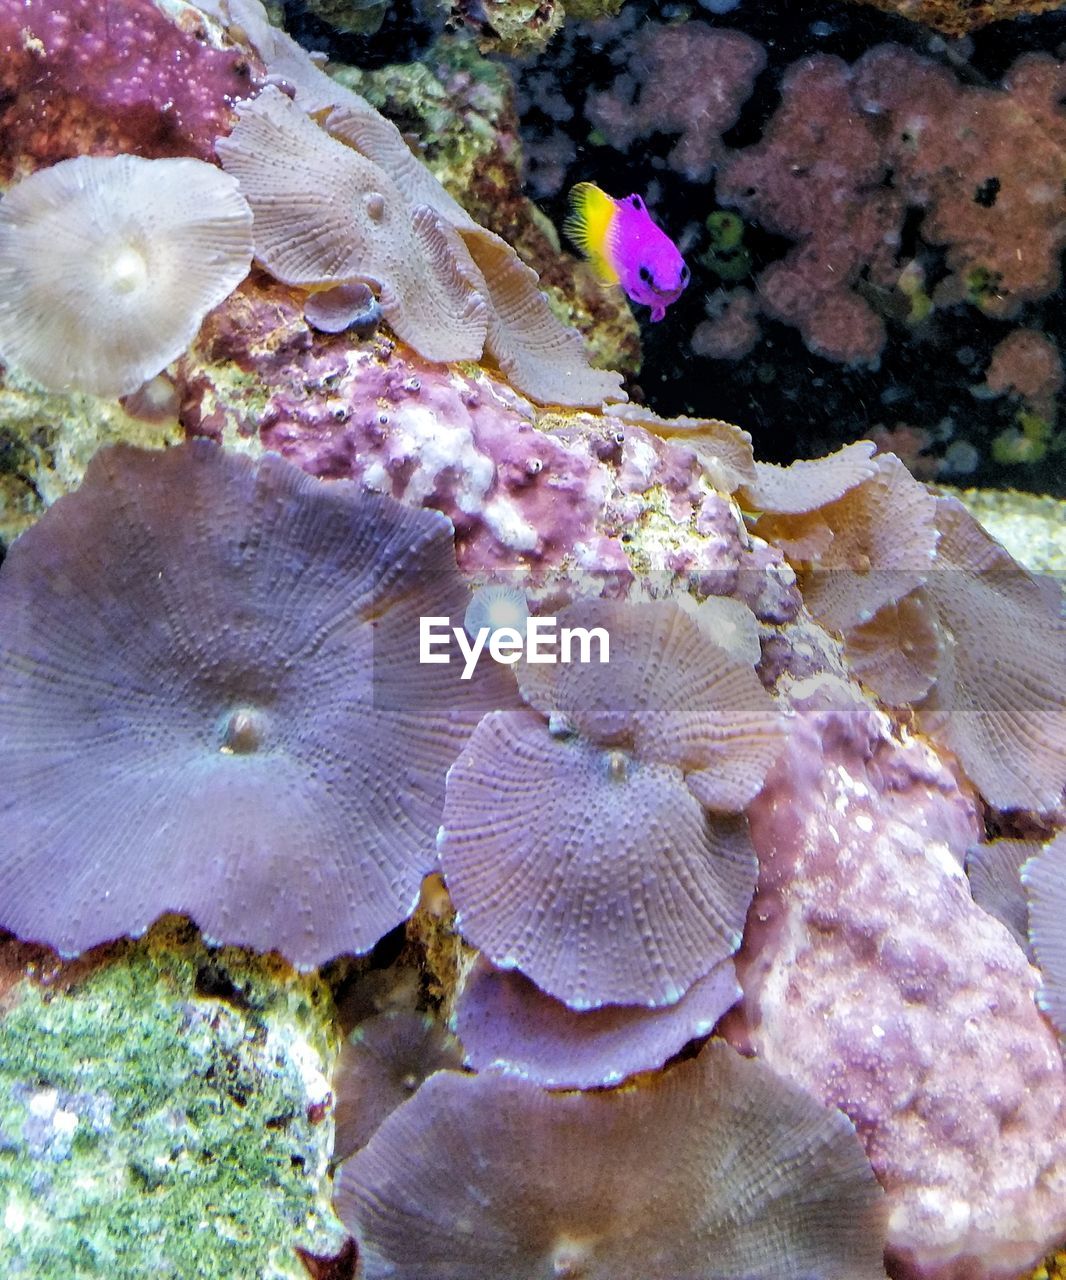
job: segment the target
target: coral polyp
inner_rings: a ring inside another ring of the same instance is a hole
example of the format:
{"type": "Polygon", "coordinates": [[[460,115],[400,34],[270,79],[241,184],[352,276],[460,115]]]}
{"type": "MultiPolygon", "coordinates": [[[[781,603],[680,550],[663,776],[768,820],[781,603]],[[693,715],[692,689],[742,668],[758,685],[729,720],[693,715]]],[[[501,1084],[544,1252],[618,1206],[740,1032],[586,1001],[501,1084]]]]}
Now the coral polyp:
{"type": "Polygon", "coordinates": [[[123,934],[139,934],[164,911],[185,911],[212,940],[279,950],[302,967],[315,965],[342,951],[364,951],[411,912],[423,874],[432,869],[446,770],[483,711],[507,695],[491,669],[469,682],[416,660],[419,612],[461,611],[467,590],[455,569],[448,521],[342,485],[316,482],[274,456],[253,464],[201,440],[161,454],[117,448],[97,454],[79,491],[63,499],[11,549],[0,573],[0,609],[6,621],[0,648],[0,832],[0,924],[70,954],[123,934]]]}
{"type": "Polygon", "coordinates": [[[528,1082],[489,1072],[473,1077],[440,1071],[390,1117],[338,1176],[337,1212],[363,1243],[363,1270],[368,1279],[391,1276],[399,1280],[448,1275],[455,1280],[536,1280],[547,1275],[616,1280],[622,1275],[693,1280],[711,1275],[736,1280],[763,1273],[784,1280],[885,1280],[881,1258],[886,1206],[850,1124],[768,1070],[716,1042],[688,1061],[631,1090],[553,1095],[528,1082]]]}

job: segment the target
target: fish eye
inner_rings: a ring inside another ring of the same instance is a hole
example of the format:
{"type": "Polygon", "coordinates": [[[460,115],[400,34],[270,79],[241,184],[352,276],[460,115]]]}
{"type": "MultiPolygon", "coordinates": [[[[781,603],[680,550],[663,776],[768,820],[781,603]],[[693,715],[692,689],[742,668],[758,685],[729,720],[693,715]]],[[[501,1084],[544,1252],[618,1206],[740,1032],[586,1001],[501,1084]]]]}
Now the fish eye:
{"type": "Polygon", "coordinates": [[[683,264],[680,275],[681,281],[686,284],[690,277],[690,270],[687,264],[683,264]]]}
{"type": "Polygon", "coordinates": [[[631,195],[630,200],[633,208],[637,210],[643,210],[644,206],[644,203],[642,199],[639,195],[631,195]]]}
{"type": "Polygon", "coordinates": [[[651,285],[653,282],[653,277],[649,268],[645,266],[641,266],[639,269],[639,275],[641,280],[647,284],[651,285]]]}

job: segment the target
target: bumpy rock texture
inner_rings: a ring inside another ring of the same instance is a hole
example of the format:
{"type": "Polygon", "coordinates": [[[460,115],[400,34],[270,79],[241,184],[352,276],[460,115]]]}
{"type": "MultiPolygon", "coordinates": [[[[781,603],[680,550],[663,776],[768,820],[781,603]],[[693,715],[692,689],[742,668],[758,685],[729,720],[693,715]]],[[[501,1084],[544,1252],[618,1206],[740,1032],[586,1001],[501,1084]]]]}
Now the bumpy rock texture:
{"type": "Polygon", "coordinates": [[[692,536],[668,518],[664,530],[673,546],[649,550],[647,568],[735,578],[743,554],[738,519],[705,481],[693,455],[611,416],[551,414],[534,408],[497,378],[472,365],[438,367],[382,337],[363,344],[313,333],[292,290],[254,278],[208,318],[196,346],[180,365],[181,422],[190,432],[251,446],[254,438],[318,476],[357,478],[374,490],[444,511],[455,523],[460,566],[472,571],[497,567],[574,568],[631,576],[629,553],[640,539],[643,513],[652,526],[657,502],[679,515],[683,508],[696,517],[692,536]]]}
{"type": "Polygon", "coordinates": [[[950,36],[962,36],[989,23],[1055,10],[1061,7],[1061,0],[860,0],[915,22],[923,24],[950,36]]]}
{"type": "Polygon", "coordinates": [[[63,966],[42,950],[0,941],[0,1181],[4,1228],[0,1233],[0,1269],[6,1277],[81,1276],[148,1280],[163,1275],[197,1276],[207,1280],[307,1280],[293,1246],[324,1256],[340,1251],[344,1234],[329,1210],[326,1174],[332,1131],[328,1116],[329,1074],[336,1047],[330,1025],[333,1009],[328,989],[318,977],[301,977],[276,960],[204,948],[193,928],[170,919],[137,944],[118,944],[63,966]]]}
{"type": "Polygon", "coordinates": [[[175,21],[149,0],[123,0],[122,5],[101,5],[92,0],[67,0],[61,5],[4,5],[0,10],[0,92],[0,179],[80,154],[127,151],[149,157],[183,155],[213,159],[213,138],[232,126],[232,104],[254,84],[253,65],[244,49],[219,47],[198,9],[179,4],[175,21]]]}
{"type": "Polygon", "coordinates": [[[1031,1262],[1040,1244],[1066,1233],[1066,1085],[1060,1048],[1033,1001],[1038,978],[1005,928],[974,905],[960,863],[980,828],[973,802],[923,743],[897,735],[883,717],[830,677],[795,685],[790,698],[798,717],[790,744],[750,812],[753,839],[761,859],[760,883],[737,968],[745,999],[731,1037],[853,1119],[890,1200],[889,1246],[900,1276],[960,1280],[1013,1276],[1031,1262]]]}
{"type": "MultiPolygon", "coordinates": [[[[899,1276],[936,1280],[1013,1277],[1065,1234],[1061,1051],[1032,1003],[1036,977],[1004,930],[971,904],[957,861],[981,833],[972,796],[930,749],[843,685],[824,702],[811,685],[793,691],[797,737],[750,816],[763,873],[742,958],[745,1008],[731,1035],[853,1118],[889,1194],[894,1265],[899,1276]]],[[[712,431],[668,439],[637,417],[540,411],[483,368],[433,366],[385,336],[319,335],[304,321],[299,293],[256,274],[209,320],[196,347],[174,369],[170,397],[118,406],[37,395],[8,378],[0,456],[7,537],[78,478],[94,441],[126,436],[164,444],[184,429],[250,452],[274,448],[316,475],[352,478],[411,504],[442,508],[455,522],[460,565],[473,577],[504,566],[520,569],[544,608],[562,604],[572,579],[595,571],[606,594],[684,595],[698,620],[718,632],[732,611],[738,647],[762,644],[764,681],[781,685],[841,666],[837,643],[802,617],[794,574],[717,489],[740,455],[712,431]]],[[[320,1181],[328,1140],[323,1083],[332,1049],[315,983],[268,964],[222,959],[190,941],[177,960],[158,960],[154,934],[79,981],[85,966],[64,967],[63,989],[26,982],[23,971],[49,962],[19,946],[4,951],[0,1032],[0,1154],[13,1145],[18,1159],[0,1162],[9,1209],[0,1257],[11,1275],[73,1274],[88,1232],[100,1245],[98,1274],[295,1275],[294,1239],[320,1258],[341,1252],[340,1228],[321,1214],[320,1181]]],[[[3,61],[5,176],[90,147],[201,155],[232,124],[231,99],[251,82],[255,58],[190,33],[200,21],[187,10],[162,44],[158,92],[124,82],[133,29],[157,31],[158,11],[135,0],[109,46],[92,5],[63,6],[84,25],[88,61],[68,57],[77,27],[42,26],[26,39],[22,10],[0,13],[0,34],[15,56],[3,61]]],[[[445,906],[432,926],[423,911],[411,928],[407,964],[428,953],[433,970],[414,974],[430,1002],[449,996],[444,977],[458,950],[445,906]]],[[[1010,93],[954,85],[906,54],[903,79],[993,129],[1010,93]]],[[[1024,156],[1037,180],[1059,134],[1051,99],[1061,72],[1043,58],[1018,67],[1010,92],[1049,110],[1049,128],[1024,156]]],[[[484,164],[466,157],[479,179],[477,198],[511,215],[514,128],[484,164]]],[[[478,76],[454,65],[439,77],[447,92],[465,86],[466,123],[487,132],[495,108],[478,76]]],[[[1000,308],[996,285],[974,258],[947,264],[972,310],[1000,308]]],[[[1048,382],[1019,384],[1019,351],[1007,349],[993,378],[1004,400],[1045,397],[1048,382]]],[[[849,101],[827,123],[854,134],[855,164],[866,164],[867,124],[849,101]]],[[[852,92],[859,72],[827,58],[823,92],[843,78],[852,92]]],[[[916,314],[932,300],[913,272],[902,279],[916,314]]],[[[870,300],[849,278],[836,295],[856,298],[844,328],[870,300]]],[[[896,102],[871,119],[896,124],[903,108],[896,102]]],[[[996,217],[975,201],[966,225],[996,217]]],[[[855,192],[816,180],[821,195],[855,192]]],[[[762,303],[748,294],[748,327],[762,303]]]]}

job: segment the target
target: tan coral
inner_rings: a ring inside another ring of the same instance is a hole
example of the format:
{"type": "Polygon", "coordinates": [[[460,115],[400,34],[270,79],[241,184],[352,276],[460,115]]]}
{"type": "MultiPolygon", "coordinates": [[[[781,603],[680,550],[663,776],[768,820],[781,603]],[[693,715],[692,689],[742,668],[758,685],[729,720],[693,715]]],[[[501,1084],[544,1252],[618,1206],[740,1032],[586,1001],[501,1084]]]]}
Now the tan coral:
{"type": "Polygon", "coordinates": [[[756,483],[758,465],[754,460],[750,434],[735,425],[716,419],[685,417],[663,418],[644,405],[627,404],[610,406],[609,415],[623,422],[636,425],[661,438],[675,441],[691,448],[713,486],[726,494],[756,483]]]}
{"type": "Polygon", "coordinates": [[[551,310],[534,271],[519,259],[514,251],[503,239],[476,225],[472,230],[459,230],[481,273],[490,305],[486,348],[513,386],[542,402],[568,406],[593,405],[603,401],[625,399],[620,374],[590,367],[583,342],[577,332],[562,325],[551,310]]]}
{"type": "Polygon", "coordinates": [[[801,580],[801,589],[810,612],[829,629],[840,631],[870,620],[883,605],[898,601],[923,583],[933,561],[937,540],[934,516],[936,501],[924,485],[914,479],[895,455],[887,454],[876,459],[876,473],[818,514],[832,532],[832,541],[801,580]]]}
{"type": "Polygon", "coordinates": [[[360,154],[329,137],[276,87],[268,87],[255,100],[242,104],[240,120],[232,134],[216,144],[225,169],[236,177],[254,212],[255,256],[276,278],[288,284],[309,285],[361,280],[379,289],[382,312],[396,333],[430,360],[478,359],[483,349],[487,322],[486,305],[477,287],[481,280],[455,231],[427,206],[412,208],[386,173],[360,154]]]}
{"type": "MultiPolygon", "coordinates": [[[[626,399],[619,373],[592,369],[581,336],[553,315],[534,272],[523,264],[510,245],[474,221],[409,147],[398,129],[364,98],[324,73],[295,41],[269,24],[257,0],[230,0],[231,15],[240,19],[273,79],[294,92],[286,107],[270,107],[277,120],[301,114],[300,138],[316,157],[329,156],[351,182],[357,156],[362,174],[377,173],[375,189],[385,196],[386,185],[406,203],[422,251],[449,288],[476,290],[483,304],[474,327],[465,313],[462,324],[481,332],[482,344],[458,356],[453,345],[410,335],[412,295],[405,295],[398,313],[408,332],[395,323],[382,290],[382,310],[397,334],[430,360],[478,359],[485,346],[516,388],[541,404],[591,406],[626,399]],[[353,161],[345,166],[328,147],[331,139],[343,144],[353,161]],[[313,124],[309,116],[322,120],[323,131],[313,124]]],[[[259,222],[271,217],[273,232],[287,259],[304,247],[320,250],[337,243],[338,221],[335,213],[319,244],[311,230],[292,240],[292,214],[314,202],[308,192],[318,192],[321,201],[343,209],[350,203],[351,191],[333,192],[327,172],[319,172],[312,183],[289,177],[289,187],[267,186],[257,227],[257,255],[277,275],[258,245],[259,222]]],[[[273,87],[242,112],[242,122],[231,136],[239,140],[244,120],[268,94],[284,97],[273,87]]],[[[229,140],[221,139],[217,147],[227,169],[236,165],[229,140]]],[[[267,173],[277,165],[268,141],[262,160],[267,173]]],[[[304,276],[278,276],[290,284],[326,283],[304,276]]],[[[368,268],[352,274],[370,282],[368,268]]],[[[389,198],[387,209],[399,208],[399,202],[389,198]]],[[[352,257],[359,259],[363,250],[355,245],[352,257]]],[[[327,281],[334,284],[343,278],[333,273],[327,281]]],[[[280,170],[296,167],[292,158],[280,170]]]]}
{"type": "Polygon", "coordinates": [[[802,589],[808,609],[824,625],[838,632],[869,622],[883,606],[897,602],[923,583],[934,558],[937,536],[934,522],[935,500],[892,453],[871,459],[872,444],[862,440],[816,462],[799,462],[785,469],[756,463],[757,481],[743,490],[744,499],[763,512],[754,525],[759,535],[780,545],[802,571],[802,589]]]}
{"type": "Polygon", "coordinates": [[[870,460],[875,448],[871,441],[861,440],[844,446],[835,453],[817,459],[796,461],[786,467],[759,462],[755,463],[755,478],[741,488],[741,499],[750,509],[762,513],[793,515],[811,512],[841,497],[849,490],[872,476],[877,468],[870,460]]]}
{"type": "Polygon", "coordinates": [[[856,676],[883,701],[892,706],[900,706],[919,701],[927,695],[937,676],[944,646],[951,643],[938,627],[932,606],[925,592],[920,588],[897,601],[884,605],[869,621],[848,630],[845,635],[845,651],[849,667],[856,676]]]}
{"type": "Polygon", "coordinates": [[[1050,810],[1060,804],[1066,784],[1066,629],[1051,591],[1021,568],[981,527],[956,499],[939,497],[935,516],[940,536],[935,570],[928,577],[927,590],[940,624],[954,640],[941,661],[937,684],[920,712],[923,725],[946,742],[986,799],[996,807],[1050,810]]]}
{"type": "Polygon", "coordinates": [[[965,36],[993,22],[1004,22],[1061,8],[1061,0],[860,0],[865,4],[870,4],[879,9],[902,17],[951,37],[965,36]]]}
{"type": "Polygon", "coordinates": [[[479,230],[478,225],[447,191],[431,171],[413,153],[396,126],[359,95],[334,81],[320,71],[316,73],[330,85],[334,85],[340,104],[331,110],[324,120],[325,128],[331,135],[359,152],[388,173],[410,203],[429,205],[458,230],[479,230]]]}

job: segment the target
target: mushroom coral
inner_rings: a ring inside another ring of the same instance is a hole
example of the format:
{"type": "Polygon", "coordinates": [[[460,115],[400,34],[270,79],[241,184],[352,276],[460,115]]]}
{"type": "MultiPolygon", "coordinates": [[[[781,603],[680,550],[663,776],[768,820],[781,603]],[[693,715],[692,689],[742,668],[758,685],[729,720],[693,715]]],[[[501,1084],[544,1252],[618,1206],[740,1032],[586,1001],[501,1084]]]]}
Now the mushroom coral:
{"type": "Polygon", "coordinates": [[[335,1134],[333,1160],[342,1162],[366,1144],[383,1120],[415,1091],[425,1078],[439,1070],[462,1066],[458,1043],[429,1015],[407,1010],[393,1010],[374,1015],[355,1027],[340,1050],[333,1078],[335,1134]]]}
{"type": "Polygon", "coordinates": [[[384,1122],[366,1147],[341,1167],[334,1202],[342,1221],[357,1236],[365,1279],[538,1280],[548,1276],[601,1280],[746,1280],[755,1275],[787,1280],[884,1280],[882,1253],[885,1233],[883,1196],[849,1122],[759,1064],[712,1040],[699,1056],[634,1087],[602,1093],[549,1094],[526,1080],[490,1072],[474,1076],[438,1072],[384,1122]]]}
{"type": "Polygon", "coordinates": [[[886,604],[869,620],[849,629],[844,638],[848,665],[855,675],[889,705],[896,706],[919,702],[926,697],[937,677],[945,644],[950,643],[937,624],[935,611],[925,589],[918,588],[899,600],[886,604]]]}
{"type": "Polygon", "coordinates": [[[754,478],[741,489],[741,499],[750,510],[778,515],[799,515],[809,513],[829,504],[874,475],[877,467],[871,460],[875,447],[871,441],[859,440],[844,446],[834,453],[818,459],[800,459],[786,466],[759,462],[754,463],[754,478]]]}
{"type": "Polygon", "coordinates": [[[1042,974],[1042,985],[1038,995],[1038,1001],[1062,1037],[1066,1037],[1066,930],[1063,923],[1066,918],[1066,830],[1061,832],[1037,855],[1027,862],[1021,872],[1028,899],[1030,939],[1042,974]]]}
{"type": "Polygon", "coordinates": [[[381,311],[377,300],[367,285],[359,281],[313,292],[307,298],[304,305],[304,320],[319,332],[336,333],[353,330],[360,336],[368,336],[373,333],[381,319],[381,311]]]}
{"type": "Polygon", "coordinates": [[[529,708],[487,715],[449,772],[439,856],[462,934],[503,968],[518,968],[547,992],[577,1010],[612,1004],[671,1004],[694,982],[737,949],[757,869],[741,810],[756,795],[781,745],[781,721],[752,668],[717,647],[673,601],[636,604],[601,600],[568,606],[557,615],[560,628],[604,628],[609,636],[609,662],[522,666],[518,682],[529,708]]]}
{"type": "Polygon", "coordinates": [[[956,498],[936,497],[910,476],[894,454],[868,458],[869,442],[858,442],[825,459],[772,469],[757,463],[757,483],[741,490],[742,500],[761,508],[755,531],[783,548],[797,569],[806,606],[821,623],[842,634],[851,669],[881,698],[893,705],[914,705],[922,728],[947,746],[989,803],[1001,809],[1029,808],[1046,813],[1060,803],[1066,786],[1066,636],[1055,585],[1030,576],[989,536],[956,498]]]}
{"type": "MultiPolygon", "coordinates": [[[[345,187],[351,188],[355,167],[339,157],[330,139],[338,140],[358,157],[360,171],[383,201],[381,222],[398,229],[396,247],[386,244],[384,224],[374,238],[394,269],[397,256],[408,286],[419,261],[408,258],[410,238],[399,225],[401,201],[423,252],[453,295],[448,304],[454,306],[467,288],[476,290],[482,309],[452,333],[447,325],[412,328],[406,309],[431,305],[410,291],[394,295],[386,315],[398,334],[429,359],[479,358],[483,347],[514,386],[540,403],[585,406],[626,399],[619,373],[591,368],[582,338],[554,316],[534,271],[523,263],[510,245],[474,221],[411,150],[396,126],[356,93],[327,76],[295,41],[269,24],[263,6],[243,0],[236,9],[274,80],[293,92],[292,106],[242,104],[242,121],[268,109],[281,133],[257,141],[258,160],[242,155],[242,124],[234,132],[235,144],[220,138],[217,149],[226,168],[238,173],[257,212],[257,253],[272,272],[271,257],[283,272],[293,260],[314,273],[330,262],[347,261],[355,277],[372,281],[371,266],[360,266],[362,232],[349,260],[345,242],[353,217],[361,223],[360,211],[349,208],[345,187]],[[325,120],[314,138],[308,131],[309,115],[325,120]],[[473,342],[477,330],[482,340],[470,355],[456,354],[473,342]],[[289,155],[287,164],[278,164],[278,154],[289,155]]],[[[338,266],[319,282],[339,283],[338,266]]],[[[277,93],[269,87],[259,98],[277,93]]],[[[289,282],[307,283],[307,276],[289,282]]]]}
{"type": "Polygon", "coordinates": [[[198,440],[169,451],[144,453],[121,445],[97,453],[79,490],[61,499],[11,546],[0,577],[0,926],[70,954],[124,934],[138,934],[164,911],[188,913],[213,941],[281,951],[299,966],[313,966],[342,951],[364,951],[411,912],[424,874],[433,869],[446,770],[486,707],[507,704],[507,689],[493,666],[464,683],[452,668],[418,663],[419,615],[460,613],[468,593],[454,563],[450,522],[442,516],[359,491],[353,483],[317,481],[272,454],[253,462],[198,440]]]}
{"type": "Polygon", "coordinates": [[[801,588],[808,610],[825,626],[839,633],[868,621],[884,606],[895,603],[922,584],[932,564],[936,546],[935,498],[891,453],[869,459],[870,443],[863,440],[816,462],[797,463],[787,469],[757,466],[758,484],[742,492],[763,513],[754,525],[757,533],[780,546],[800,570],[801,588]],[[774,511],[774,507],[798,507],[803,510],[774,511]]]}
{"type": "Polygon", "coordinates": [[[545,994],[520,973],[498,969],[481,957],[475,963],[457,999],[453,1026],[463,1045],[467,1064],[480,1070],[492,1067],[517,1074],[546,1087],[589,1088],[615,1084],[638,1072],[656,1069],[692,1040],[708,1036],[727,1009],[741,997],[732,962],[727,959],[693,983],[677,1003],[660,1008],[616,1004],[578,1013],[545,994]]]}
{"type": "Polygon", "coordinates": [[[236,178],[254,213],[255,256],[279,281],[297,285],[334,284],[359,280],[379,289],[381,311],[396,333],[430,360],[477,359],[481,354],[486,336],[487,312],[477,272],[455,230],[427,205],[411,206],[385,172],[354,150],[334,140],[275,86],[267,86],[256,99],[241,104],[239,122],[228,137],[219,139],[215,147],[227,172],[236,178]]]}
{"type": "Polygon", "coordinates": [[[1042,845],[1037,840],[999,839],[976,845],[967,852],[966,868],[972,895],[978,906],[1004,924],[1021,947],[1028,951],[1028,910],[1022,878],[1022,868],[1027,861],[1041,851],[1042,845]]]}
{"type": "Polygon", "coordinates": [[[77,391],[110,397],[132,393],[187,349],[206,314],[226,298],[249,271],[252,251],[252,215],[234,180],[213,165],[191,158],[145,159],[131,154],[107,157],[79,156],[34,173],[9,190],[0,203],[0,355],[51,391],[77,391]]]}
{"type": "Polygon", "coordinates": [[[941,497],[936,501],[936,523],[940,534],[935,567],[926,584],[938,624],[948,641],[943,647],[936,685],[918,711],[921,725],[948,745],[987,801],[998,808],[1054,809],[1061,801],[1066,785],[1066,631],[1055,593],[1027,573],[980,526],[957,499],[941,497]]]}

